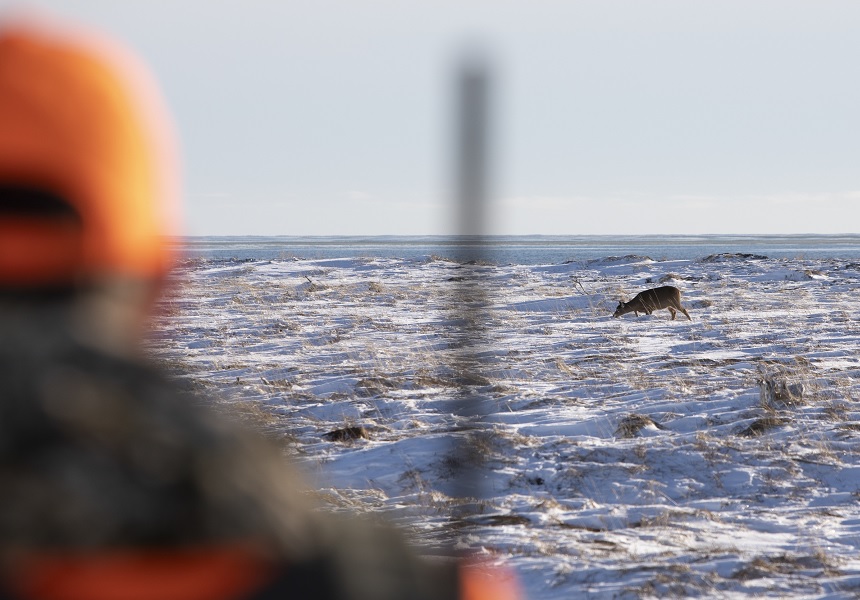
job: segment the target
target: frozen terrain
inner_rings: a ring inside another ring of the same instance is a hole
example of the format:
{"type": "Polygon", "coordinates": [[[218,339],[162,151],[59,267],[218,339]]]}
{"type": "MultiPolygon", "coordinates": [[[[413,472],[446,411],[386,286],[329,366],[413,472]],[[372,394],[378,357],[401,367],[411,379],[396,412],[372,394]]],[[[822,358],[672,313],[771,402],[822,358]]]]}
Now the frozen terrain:
{"type": "Polygon", "coordinates": [[[859,263],[833,259],[770,259],[726,254],[695,260],[654,261],[642,256],[610,257],[596,261],[545,265],[466,266],[444,259],[365,258],[263,261],[189,260],[182,266],[151,345],[157,356],[182,366],[197,385],[219,396],[295,456],[329,509],[378,512],[403,525],[417,541],[432,547],[455,537],[458,544],[516,568],[530,598],[708,596],[851,597],[860,594],[860,374],[859,263]],[[693,320],[670,320],[668,311],[611,318],[619,298],[662,284],[678,286],[693,320]],[[465,387],[487,418],[471,430],[471,445],[456,444],[468,434],[453,409],[465,387]],[[460,338],[464,317],[476,320],[484,334],[470,341],[460,338]],[[478,498],[456,498],[458,479],[478,482],[478,498]],[[478,286],[469,299],[476,312],[461,313],[463,281],[478,286]]]}

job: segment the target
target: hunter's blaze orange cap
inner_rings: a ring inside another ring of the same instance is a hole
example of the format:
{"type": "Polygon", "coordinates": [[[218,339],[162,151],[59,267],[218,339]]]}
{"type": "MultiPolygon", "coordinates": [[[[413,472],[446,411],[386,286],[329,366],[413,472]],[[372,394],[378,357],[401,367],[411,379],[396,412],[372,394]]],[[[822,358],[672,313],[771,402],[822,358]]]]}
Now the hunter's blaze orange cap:
{"type": "Polygon", "coordinates": [[[117,276],[158,280],[171,266],[166,236],[175,233],[175,210],[178,199],[170,128],[154,85],[141,65],[123,49],[97,35],[51,24],[27,22],[0,28],[0,287],[15,288],[62,285],[117,276]]]}

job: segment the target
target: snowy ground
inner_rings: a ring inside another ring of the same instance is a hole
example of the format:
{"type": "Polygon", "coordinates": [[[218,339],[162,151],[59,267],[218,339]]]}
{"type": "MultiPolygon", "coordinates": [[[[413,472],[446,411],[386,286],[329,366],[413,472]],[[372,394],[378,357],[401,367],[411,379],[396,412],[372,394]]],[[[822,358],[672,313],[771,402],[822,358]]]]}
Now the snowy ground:
{"type": "Polygon", "coordinates": [[[859,264],[836,260],[779,260],[725,255],[711,260],[665,261],[628,257],[562,265],[465,267],[447,260],[346,259],[257,262],[191,261],[183,266],[152,345],[158,355],[183,365],[198,384],[241,406],[244,414],[291,450],[320,489],[319,498],[331,508],[385,513],[429,546],[456,534],[460,543],[516,568],[531,598],[709,596],[851,597],[860,594],[860,391],[859,264]],[[668,311],[612,319],[618,297],[666,283],[679,287],[693,320],[670,320],[668,311]],[[450,450],[465,432],[452,412],[463,385],[480,398],[489,423],[474,432],[470,452],[450,450]],[[464,348],[459,332],[462,279],[479,283],[486,296],[479,313],[466,315],[481,321],[486,337],[464,348]],[[480,483],[480,497],[469,501],[453,497],[463,476],[480,483]]]}

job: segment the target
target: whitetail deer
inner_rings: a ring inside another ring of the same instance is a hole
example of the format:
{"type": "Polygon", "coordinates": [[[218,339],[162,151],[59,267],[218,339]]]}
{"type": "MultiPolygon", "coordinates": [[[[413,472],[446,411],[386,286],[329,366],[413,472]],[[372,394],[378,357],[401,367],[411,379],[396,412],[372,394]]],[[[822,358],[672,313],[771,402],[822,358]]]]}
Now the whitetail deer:
{"type": "Polygon", "coordinates": [[[638,317],[640,311],[650,315],[653,311],[665,308],[670,311],[672,321],[676,316],[676,311],[682,312],[688,319],[692,320],[686,309],[680,303],[681,292],[678,288],[671,286],[664,286],[647,290],[638,293],[630,302],[620,302],[612,317],[617,317],[633,311],[638,317]]]}

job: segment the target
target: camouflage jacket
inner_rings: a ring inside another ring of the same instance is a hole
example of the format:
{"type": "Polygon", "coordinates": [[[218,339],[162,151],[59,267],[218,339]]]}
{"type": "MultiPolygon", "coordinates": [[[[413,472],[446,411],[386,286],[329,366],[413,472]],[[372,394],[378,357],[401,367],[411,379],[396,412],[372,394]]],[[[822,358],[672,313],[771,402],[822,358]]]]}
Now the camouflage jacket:
{"type": "Polygon", "coordinates": [[[130,548],[176,548],[252,539],[285,564],[320,564],[330,580],[330,598],[456,598],[456,573],[451,563],[431,564],[417,558],[395,531],[318,513],[309,507],[300,482],[280,452],[234,424],[217,417],[207,406],[207,400],[184,390],[151,366],[85,345],[61,325],[61,320],[42,315],[32,319],[0,320],[0,567],[4,556],[26,552],[78,552],[130,548]]]}

